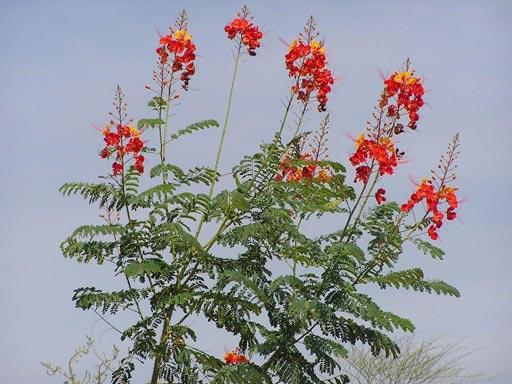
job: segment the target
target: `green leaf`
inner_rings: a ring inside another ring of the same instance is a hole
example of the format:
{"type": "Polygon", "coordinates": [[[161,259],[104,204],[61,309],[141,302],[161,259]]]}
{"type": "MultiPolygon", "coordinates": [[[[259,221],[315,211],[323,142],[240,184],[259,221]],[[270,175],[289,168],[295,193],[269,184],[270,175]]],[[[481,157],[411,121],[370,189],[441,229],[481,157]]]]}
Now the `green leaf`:
{"type": "Polygon", "coordinates": [[[149,274],[156,273],[160,271],[162,266],[162,260],[149,259],[141,262],[141,267],[143,271],[149,274]]]}
{"type": "Polygon", "coordinates": [[[414,325],[409,319],[403,318],[387,311],[383,311],[368,295],[358,292],[352,288],[346,290],[345,295],[341,296],[339,302],[340,308],[352,314],[357,317],[369,322],[374,327],[391,331],[395,329],[399,329],[410,332],[414,331],[414,325]]]}
{"type": "Polygon", "coordinates": [[[124,234],[126,230],[124,226],[117,224],[108,224],[106,225],[85,225],[81,226],[73,231],[71,237],[75,238],[92,238],[95,236],[118,235],[124,234]]]}
{"type": "Polygon", "coordinates": [[[171,135],[170,139],[175,140],[182,136],[201,130],[212,127],[219,127],[219,123],[215,120],[211,119],[207,120],[204,120],[190,125],[185,128],[180,130],[176,133],[171,135]]]}
{"type": "Polygon", "coordinates": [[[156,259],[147,259],[140,262],[132,262],[126,266],[124,271],[128,277],[134,277],[145,273],[148,274],[152,274],[160,272],[164,263],[162,260],[156,259]]]}
{"type": "Polygon", "coordinates": [[[142,119],[137,122],[137,126],[140,130],[142,128],[149,127],[154,128],[155,126],[159,126],[165,123],[164,122],[162,119],[158,118],[144,118],[146,119],[142,119]]]}
{"type": "Polygon", "coordinates": [[[428,254],[434,258],[435,259],[443,259],[445,252],[441,249],[435,246],[429,242],[421,239],[416,238],[418,239],[413,240],[419,250],[421,250],[424,254],[428,254]]]}
{"type": "Polygon", "coordinates": [[[142,269],[140,262],[132,262],[126,266],[124,270],[126,275],[129,277],[133,277],[138,275],[142,273],[143,270],[142,269]]]}
{"type": "Polygon", "coordinates": [[[402,287],[406,289],[412,289],[416,291],[448,295],[456,297],[460,297],[460,293],[457,289],[441,280],[425,280],[423,277],[423,272],[418,268],[388,273],[387,275],[375,276],[369,278],[369,281],[372,281],[378,284],[381,288],[385,288],[389,286],[392,286],[396,288],[402,287]]]}
{"type": "Polygon", "coordinates": [[[148,106],[155,110],[163,109],[167,104],[167,103],[163,98],[156,96],[148,102],[148,106]]]}
{"type": "Polygon", "coordinates": [[[113,185],[105,183],[93,183],[73,182],[66,183],[59,188],[59,190],[64,196],[68,196],[72,194],[77,194],[81,196],[90,203],[100,200],[100,206],[105,206],[109,201],[111,205],[116,203],[119,196],[119,190],[114,187],[113,185]]]}

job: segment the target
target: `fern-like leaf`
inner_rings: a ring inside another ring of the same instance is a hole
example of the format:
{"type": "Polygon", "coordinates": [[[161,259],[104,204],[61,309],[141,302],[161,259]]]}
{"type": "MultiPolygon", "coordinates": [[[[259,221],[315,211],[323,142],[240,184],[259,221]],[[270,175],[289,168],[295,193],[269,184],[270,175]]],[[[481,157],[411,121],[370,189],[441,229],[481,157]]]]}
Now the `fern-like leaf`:
{"type": "Polygon", "coordinates": [[[211,119],[207,120],[204,120],[190,125],[185,128],[180,130],[176,133],[170,136],[170,140],[176,140],[182,136],[186,135],[191,134],[197,131],[212,127],[219,127],[219,123],[215,120],[211,119]]]}

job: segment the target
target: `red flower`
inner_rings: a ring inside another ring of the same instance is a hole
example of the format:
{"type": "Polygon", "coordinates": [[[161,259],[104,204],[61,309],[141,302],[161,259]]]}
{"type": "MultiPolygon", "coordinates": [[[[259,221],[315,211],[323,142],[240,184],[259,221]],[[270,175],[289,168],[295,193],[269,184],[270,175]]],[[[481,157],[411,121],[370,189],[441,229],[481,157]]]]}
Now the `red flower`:
{"type": "Polygon", "coordinates": [[[144,156],[140,155],[136,156],[135,157],[135,162],[134,167],[138,172],[142,174],[144,171],[144,156]]]}
{"type": "Polygon", "coordinates": [[[360,165],[356,170],[356,176],[355,181],[361,180],[363,183],[367,183],[371,170],[370,166],[367,164],[369,160],[373,160],[378,164],[380,175],[389,174],[387,175],[392,175],[396,166],[397,166],[399,156],[390,138],[386,137],[382,137],[377,140],[366,139],[363,133],[361,134],[356,141],[356,150],[349,159],[353,166],[360,165]]]}
{"type": "Polygon", "coordinates": [[[290,159],[288,155],[285,155],[282,159],[280,165],[281,173],[276,174],[274,178],[276,181],[299,182],[303,180],[314,181],[321,183],[329,182],[332,178],[331,169],[320,167],[312,157],[310,153],[303,153],[296,160],[290,159]],[[306,162],[306,165],[300,165],[295,163],[298,161],[306,162]]]}
{"type": "Polygon", "coordinates": [[[375,198],[378,204],[380,204],[385,201],[386,201],[386,198],[384,197],[385,191],[383,188],[379,188],[376,192],[375,194],[375,198]]]}
{"type": "Polygon", "coordinates": [[[112,132],[106,132],[108,133],[104,134],[104,140],[108,147],[109,146],[114,146],[118,145],[120,139],[120,135],[116,133],[112,132]]]}
{"type": "Polygon", "coordinates": [[[133,153],[133,159],[135,160],[134,167],[139,173],[143,173],[144,169],[144,158],[141,154],[144,145],[142,140],[140,138],[140,131],[132,126],[117,124],[115,133],[111,131],[112,126],[111,124],[107,124],[102,132],[106,146],[105,148],[101,150],[100,155],[103,158],[107,158],[115,153],[115,161],[112,166],[113,174],[118,175],[122,173],[124,169],[123,164],[125,164],[127,160],[125,156],[128,153],[133,153]]]}
{"type": "Polygon", "coordinates": [[[365,184],[367,183],[371,172],[371,168],[368,166],[364,165],[356,168],[356,176],[354,181],[356,182],[359,180],[360,180],[365,184]]]}
{"type": "Polygon", "coordinates": [[[167,64],[170,56],[172,55],[172,61],[170,62],[171,70],[174,73],[182,72],[179,74],[181,82],[183,82],[182,87],[187,91],[191,75],[195,75],[195,70],[194,61],[196,57],[195,53],[196,47],[192,41],[192,37],[186,28],[184,25],[181,29],[171,29],[171,33],[163,36],[160,39],[161,46],[155,51],[160,58],[161,64],[167,64]]]}
{"type": "Polygon", "coordinates": [[[446,201],[449,205],[452,210],[456,209],[458,206],[458,200],[455,194],[455,188],[445,187],[442,192],[442,196],[446,201]]]}
{"type": "Polygon", "coordinates": [[[116,175],[121,174],[123,170],[123,165],[117,162],[115,162],[112,164],[113,174],[116,175]]]}
{"type": "Polygon", "coordinates": [[[108,147],[104,148],[100,153],[100,156],[103,158],[108,158],[110,154],[110,151],[108,147]]]}
{"type": "Polygon", "coordinates": [[[295,83],[291,88],[292,93],[296,94],[298,99],[306,103],[310,100],[312,93],[316,91],[316,98],[318,102],[318,111],[325,111],[328,99],[328,95],[331,91],[331,85],[335,82],[330,70],[326,67],[327,63],[325,53],[324,43],[312,39],[304,42],[301,36],[290,44],[288,53],[285,56],[285,63],[290,77],[294,78],[295,83]]]}
{"type": "Polygon", "coordinates": [[[262,39],[263,35],[258,26],[254,25],[249,18],[249,13],[248,9],[244,7],[238,15],[238,17],[232,20],[229,24],[224,27],[224,29],[227,34],[229,39],[233,39],[238,36],[241,40],[241,44],[247,47],[249,55],[254,56],[256,55],[255,49],[260,47],[260,40],[262,39]]]}
{"type": "Polygon", "coordinates": [[[136,153],[141,151],[143,147],[143,142],[137,137],[133,137],[128,143],[125,148],[125,152],[132,152],[136,153]]]}
{"type": "Polygon", "coordinates": [[[432,240],[436,240],[438,239],[438,235],[436,226],[432,225],[428,228],[427,232],[429,236],[432,240]]]}
{"type": "Polygon", "coordinates": [[[388,116],[398,119],[400,118],[400,109],[404,109],[407,113],[409,118],[408,126],[412,129],[416,129],[416,124],[419,119],[418,111],[424,104],[423,98],[424,92],[424,88],[419,77],[414,77],[414,71],[405,71],[403,72],[395,72],[388,78],[384,80],[385,87],[384,92],[379,103],[380,108],[384,108],[388,103],[390,98],[394,97],[396,100],[396,105],[393,104],[388,107],[387,112],[388,116]]]}
{"type": "Polygon", "coordinates": [[[235,351],[227,352],[224,357],[225,362],[227,365],[231,365],[244,364],[249,362],[249,359],[237,349],[233,350],[235,351]]]}
{"type": "Polygon", "coordinates": [[[433,241],[438,239],[437,229],[442,228],[444,215],[443,212],[439,210],[439,206],[444,202],[448,203],[448,207],[445,211],[447,220],[452,220],[456,218],[456,214],[455,210],[458,206],[458,201],[453,187],[443,186],[437,192],[434,186],[432,180],[424,179],[415,192],[411,196],[407,202],[400,207],[402,211],[406,213],[410,211],[419,203],[425,199],[428,217],[432,223],[427,232],[433,241]]]}
{"type": "Polygon", "coordinates": [[[454,220],[456,217],[456,213],[453,208],[449,207],[446,212],[447,216],[447,219],[450,220],[454,220]]]}

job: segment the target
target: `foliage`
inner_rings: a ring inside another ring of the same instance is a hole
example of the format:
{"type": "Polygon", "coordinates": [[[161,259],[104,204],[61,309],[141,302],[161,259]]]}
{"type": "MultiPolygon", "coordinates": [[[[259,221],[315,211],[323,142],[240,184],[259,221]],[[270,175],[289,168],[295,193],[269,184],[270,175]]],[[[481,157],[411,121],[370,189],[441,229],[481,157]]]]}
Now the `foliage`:
{"type": "Polygon", "coordinates": [[[272,139],[262,144],[256,153],[244,156],[228,175],[219,172],[219,162],[227,130],[235,81],[244,55],[253,56],[263,35],[254,24],[246,7],[226,28],[229,38],[235,41],[234,69],[215,167],[196,167],[187,171],[167,160],[167,145],[174,140],[220,124],[210,118],[169,134],[170,110],[176,106],[176,86],[181,84],[185,91],[194,72],[195,46],[189,33],[186,13],[182,13],[168,35],[161,37],[153,86],[145,86],[157,94],[148,104],[155,116],[139,120],[136,127],[131,125],[123,93],[118,86],[110,119],[102,133],[106,146],[100,156],[115,159],[111,174],[101,177],[98,183],[71,182],[61,186],[62,195],[77,195],[100,208],[105,224],[81,225],[60,245],[64,256],[82,263],[95,263],[112,268],[113,274],[127,285],[123,290],[106,291],[93,287],[76,288],[73,298],[76,307],[112,317],[125,310],[135,316],[129,328],[118,330],[130,349],[112,376],[113,383],[128,383],[138,363],[153,359],[152,384],[162,380],[168,383],[344,383],[348,380],[339,361],[348,355],[347,344],[366,344],[373,355],[398,357],[401,349],[387,334],[395,330],[414,331],[411,320],[385,310],[361,288],[368,284],[455,296],[460,293],[445,282],[427,279],[419,268],[401,271],[396,268],[406,242],[414,242],[421,251],[439,259],[445,254],[421,237],[428,226],[431,239],[440,227],[441,204],[448,202],[448,220],[455,217],[456,200],[450,178],[459,137],[452,144],[428,195],[421,189],[413,194],[408,208],[386,201],[382,187],[375,191],[383,177],[391,175],[403,153],[393,144],[393,137],[404,132],[401,120],[408,117],[410,129],[416,129],[419,108],[423,105],[423,85],[406,63],[405,68],[388,78],[366,133],[356,140],[356,151],[349,160],[356,169],[356,184],[347,183],[345,164],[327,157],[327,136],[330,124],[329,114],[324,115],[316,132],[303,132],[310,104],[318,101],[318,111],[323,115],[334,78],[327,66],[324,41],[318,41],[315,20],[310,18],[303,33],[291,45],[286,56],[287,67],[294,81],[281,123],[272,139]],[[239,338],[238,345],[222,359],[203,350],[192,319],[205,317],[211,325],[239,338]],[[303,228],[306,222],[321,225],[324,218],[335,219],[340,224],[334,231],[315,234],[303,228]],[[160,161],[150,169],[144,179],[144,153],[158,152],[160,161]],[[424,198],[428,206],[423,218],[417,221],[413,207],[424,198]],[[159,148],[147,148],[140,139],[152,134],[158,137],[159,148]],[[289,115],[297,115],[292,137],[284,140],[289,115]],[[220,176],[226,189],[215,193],[220,176]],[[202,225],[208,226],[212,235],[205,239],[202,225]],[[199,192],[202,186],[208,187],[208,193],[199,192]]]}

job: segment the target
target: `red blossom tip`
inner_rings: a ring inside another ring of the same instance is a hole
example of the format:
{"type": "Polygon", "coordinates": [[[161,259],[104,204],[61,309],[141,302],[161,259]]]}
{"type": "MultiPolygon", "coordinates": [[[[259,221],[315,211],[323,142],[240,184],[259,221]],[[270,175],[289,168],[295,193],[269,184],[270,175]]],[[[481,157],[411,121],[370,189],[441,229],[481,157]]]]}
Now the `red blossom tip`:
{"type": "Polygon", "coordinates": [[[244,6],[234,19],[230,23],[224,27],[224,30],[227,34],[228,39],[233,39],[238,36],[242,45],[247,47],[247,51],[250,56],[256,56],[256,49],[260,47],[260,41],[263,37],[263,32],[260,31],[258,26],[253,23],[248,8],[244,6]]]}
{"type": "Polygon", "coordinates": [[[240,353],[239,349],[235,349],[234,351],[228,352],[224,355],[224,360],[227,365],[233,365],[244,364],[249,362],[249,360],[244,354],[240,353]]]}
{"type": "Polygon", "coordinates": [[[192,37],[188,30],[188,17],[184,10],[176,21],[175,26],[171,29],[170,33],[161,37],[159,41],[160,45],[156,50],[160,60],[160,65],[169,67],[171,73],[177,73],[182,82],[182,87],[187,91],[190,79],[195,73],[194,61],[196,58],[196,47],[192,40],[192,37]]]}
{"type": "Polygon", "coordinates": [[[310,18],[303,33],[289,45],[287,54],[285,56],[285,63],[289,76],[294,79],[294,84],[291,88],[292,93],[296,94],[298,99],[307,104],[315,92],[318,105],[317,110],[322,112],[327,110],[328,95],[331,91],[331,86],[334,82],[334,78],[330,70],[327,65],[324,42],[315,40],[318,34],[315,31],[315,24],[314,19],[310,18]]]}
{"type": "Polygon", "coordinates": [[[377,204],[380,204],[387,200],[386,199],[384,195],[385,195],[385,191],[383,188],[379,188],[376,192],[375,194],[375,198],[377,202],[377,204]]]}

